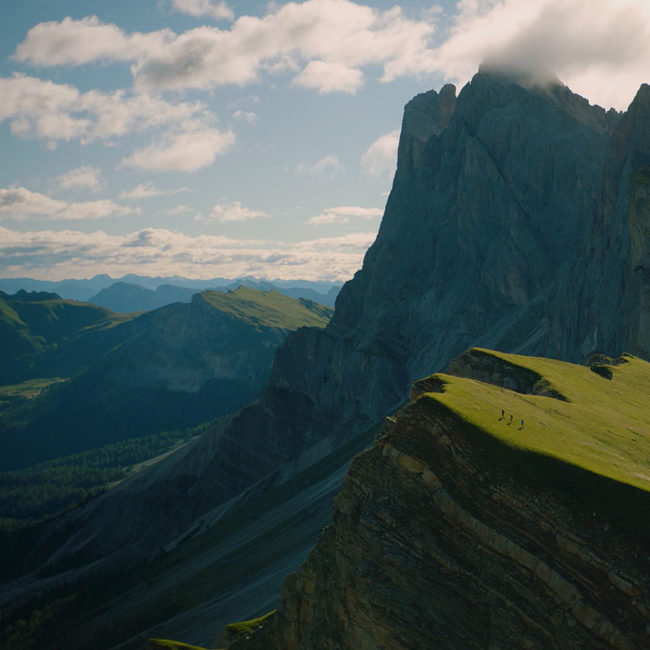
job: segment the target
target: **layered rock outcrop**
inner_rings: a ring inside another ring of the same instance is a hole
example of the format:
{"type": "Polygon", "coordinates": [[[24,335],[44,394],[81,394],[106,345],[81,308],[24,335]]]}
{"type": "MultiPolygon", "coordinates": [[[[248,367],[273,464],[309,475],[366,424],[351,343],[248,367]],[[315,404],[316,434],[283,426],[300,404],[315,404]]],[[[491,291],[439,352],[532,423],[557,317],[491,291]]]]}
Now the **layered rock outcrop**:
{"type": "MultiPolygon", "coordinates": [[[[580,475],[580,469],[508,450],[426,393],[436,388],[436,380],[416,383],[410,403],[388,422],[374,447],[356,458],[335,501],[332,524],[324,529],[303,568],[285,581],[281,605],[271,623],[250,638],[232,643],[229,650],[402,650],[420,648],[543,648],[638,649],[650,644],[650,567],[647,554],[647,525],[635,531],[617,516],[617,506],[599,504],[592,489],[603,477],[580,475]]],[[[487,355],[467,356],[460,366],[470,373],[477,359],[481,376],[492,361],[492,377],[510,386],[517,370],[523,380],[532,373],[487,355]]],[[[637,503],[639,515],[650,503],[650,492],[617,486],[637,503]]]]}

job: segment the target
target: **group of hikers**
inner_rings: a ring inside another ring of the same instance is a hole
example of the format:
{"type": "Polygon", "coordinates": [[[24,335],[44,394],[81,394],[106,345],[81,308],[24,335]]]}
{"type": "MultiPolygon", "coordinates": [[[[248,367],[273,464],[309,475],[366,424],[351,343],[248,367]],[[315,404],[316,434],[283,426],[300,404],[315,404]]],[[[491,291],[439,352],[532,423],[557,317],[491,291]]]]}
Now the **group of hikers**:
{"type": "MultiPolygon", "coordinates": [[[[504,409],[501,409],[501,416],[498,420],[504,420],[506,415],[504,409]]],[[[507,423],[508,425],[512,424],[513,419],[513,415],[509,413],[509,419],[507,423]]],[[[522,417],[520,420],[520,428],[524,428],[524,420],[522,417]]]]}

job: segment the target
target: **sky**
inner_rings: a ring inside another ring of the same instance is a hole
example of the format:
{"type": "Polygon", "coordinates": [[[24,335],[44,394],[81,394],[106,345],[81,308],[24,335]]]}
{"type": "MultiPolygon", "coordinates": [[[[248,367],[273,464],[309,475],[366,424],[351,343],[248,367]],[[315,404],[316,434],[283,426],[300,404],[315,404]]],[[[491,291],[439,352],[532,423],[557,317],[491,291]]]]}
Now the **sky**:
{"type": "Polygon", "coordinates": [[[249,0],[1,0],[0,9],[0,277],[28,277],[54,280],[89,277],[101,273],[200,278],[253,276],[268,279],[345,281],[361,266],[364,253],[375,238],[392,181],[403,106],[413,96],[450,82],[461,89],[488,57],[555,72],[562,82],[597,105],[624,111],[641,83],[650,82],[650,0],[483,0],[403,1],[306,0],[298,2],[261,2],[249,0]]]}

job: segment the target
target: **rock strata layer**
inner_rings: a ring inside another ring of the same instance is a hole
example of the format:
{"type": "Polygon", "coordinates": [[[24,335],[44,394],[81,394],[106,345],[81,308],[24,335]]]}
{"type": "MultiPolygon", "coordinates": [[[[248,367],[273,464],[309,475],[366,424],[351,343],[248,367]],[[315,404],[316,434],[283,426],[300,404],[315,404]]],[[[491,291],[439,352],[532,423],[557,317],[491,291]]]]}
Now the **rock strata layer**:
{"type": "MultiPolygon", "coordinates": [[[[322,531],[317,544],[300,571],[285,580],[280,608],[267,628],[229,646],[230,650],[401,650],[421,648],[540,648],[639,649],[650,644],[650,577],[646,543],[630,535],[611,512],[596,510],[562,487],[552,471],[544,481],[533,480],[518,468],[487,461],[481,437],[462,419],[423,392],[436,388],[430,381],[415,387],[410,403],[388,422],[373,448],[355,459],[334,504],[333,523],[322,531]]],[[[650,493],[641,494],[645,509],[650,503],[650,493]]]]}

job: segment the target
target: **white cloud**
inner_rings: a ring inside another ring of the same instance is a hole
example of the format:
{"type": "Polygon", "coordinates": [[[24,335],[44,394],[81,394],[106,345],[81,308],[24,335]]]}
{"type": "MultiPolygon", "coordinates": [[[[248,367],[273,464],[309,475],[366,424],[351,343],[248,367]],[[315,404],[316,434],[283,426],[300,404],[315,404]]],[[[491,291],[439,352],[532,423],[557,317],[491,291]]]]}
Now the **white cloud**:
{"type": "Polygon", "coordinates": [[[399,130],[396,130],[382,136],[372,143],[363,155],[361,161],[362,165],[367,173],[374,175],[393,174],[395,170],[397,158],[397,152],[399,141],[399,130]]]}
{"type": "Polygon", "coordinates": [[[14,55],[16,60],[47,67],[61,65],[80,65],[96,61],[122,61],[126,62],[136,60],[162,48],[175,37],[174,33],[167,29],[146,34],[136,32],[129,35],[115,25],[103,23],[94,15],[77,20],[67,17],[60,21],[39,23],[29,30],[24,41],[18,46],[14,55]]]}
{"type": "Polygon", "coordinates": [[[196,124],[205,124],[215,119],[202,102],[182,102],[172,103],[157,97],[146,95],[127,95],[123,90],[107,93],[94,90],[82,93],[75,87],[68,84],[59,84],[20,74],[15,74],[11,77],[0,78],[0,96],[4,99],[0,104],[0,121],[9,120],[12,131],[15,135],[45,139],[53,142],[80,139],[83,143],[120,137],[136,131],[150,131],[171,125],[175,129],[196,128],[196,124]]]}
{"type": "Polygon", "coordinates": [[[253,112],[249,111],[244,111],[240,109],[233,113],[233,118],[245,121],[249,124],[254,124],[257,120],[257,114],[253,112]]]}
{"type": "Polygon", "coordinates": [[[172,195],[188,191],[190,188],[184,187],[172,190],[167,190],[159,188],[152,182],[148,182],[139,184],[130,190],[121,191],[118,198],[134,200],[139,200],[157,196],[172,195]]]}
{"type": "Polygon", "coordinates": [[[206,220],[210,221],[227,222],[236,222],[249,220],[257,218],[270,218],[269,214],[260,210],[252,210],[244,206],[238,201],[234,201],[226,204],[216,204],[213,208],[210,215],[206,220]]]}
{"type": "Polygon", "coordinates": [[[0,226],[0,266],[3,277],[46,277],[50,279],[91,276],[99,272],[119,276],[132,272],[154,276],[176,274],[188,277],[239,277],[247,275],[271,279],[315,279],[341,281],[348,279],[360,267],[364,253],[375,237],[374,232],[355,233],[339,237],[314,239],[295,243],[240,239],[205,235],[191,236],[162,229],[147,229],[123,235],[110,235],[102,231],[84,233],[72,230],[19,232],[0,226]]]}
{"type": "Polygon", "coordinates": [[[199,17],[206,16],[211,17],[216,20],[234,20],[234,13],[227,3],[222,0],[215,2],[211,0],[173,0],[173,7],[178,11],[192,16],[199,17]]]}
{"type": "MultiPolygon", "coordinates": [[[[143,90],[198,88],[206,89],[222,84],[245,84],[256,81],[262,71],[290,70],[301,63],[305,65],[296,82],[316,89],[322,92],[354,92],[361,84],[363,76],[362,68],[372,65],[383,66],[383,81],[392,81],[396,76],[419,74],[432,68],[430,38],[434,28],[427,20],[414,21],[406,18],[398,7],[383,11],[345,0],[307,0],[301,3],[271,4],[265,16],[241,16],[227,30],[204,26],[177,35],[167,30],[145,34],[137,33],[128,34],[115,25],[102,23],[96,17],[39,24],[32,28],[16,50],[15,59],[42,66],[87,63],[91,61],[131,61],[136,86],[143,90]]],[[[180,4],[195,13],[221,6],[204,0],[183,0],[180,4]]]]}
{"type": "Polygon", "coordinates": [[[484,3],[465,1],[452,33],[436,54],[436,68],[450,80],[460,84],[469,80],[483,60],[488,59],[535,74],[551,71],[574,91],[603,106],[625,109],[633,97],[640,84],[648,80],[647,62],[650,58],[650,4],[645,0],[503,0],[484,3]]]}
{"type": "Polygon", "coordinates": [[[31,191],[23,187],[0,189],[0,219],[10,219],[20,221],[35,217],[52,220],[83,220],[139,214],[139,208],[133,208],[119,205],[110,200],[100,200],[88,202],[67,202],[54,199],[40,193],[31,191]]]}
{"type": "Polygon", "coordinates": [[[191,213],[195,213],[196,211],[195,209],[189,206],[184,204],[180,204],[172,208],[161,210],[160,214],[175,216],[187,215],[191,213]]]}
{"type": "Polygon", "coordinates": [[[363,73],[358,69],[349,67],[344,64],[335,62],[311,61],[300,74],[295,77],[294,84],[308,88],[317,89],[320,93],[343,92],[354,95],[363,84],[363,73]]]}
{"type": "Polygon", "coordinates": [[[340,224],[349,222],[351,218],[373,219],[382,215],[382,211],[377,208],[366,208],[355,206],[340,206],[326,209],[323,213],[312,217],[306,223],[314,225],[331,224],[340,224]]]}
{"type": "Polygon", "coordinates": [[[343,166],[337,156],[329,155],[312,164],[301,163],[296,166],[296,172],[300,174],[309,174],[319,176],[333,177],[337,173],[342,170],[343,166]]]}
{"type": "Polygon", "coordinates": [[[40,193],[30,191],[23,187],[14,187],[12,188],[0,189],[0,218],[9,218],[19,220],[23,220],[33,215],[44,216],[50,216],[65,209],[68,204],[64,201],[53,199],[40,193]]]}
{"type": "Polygon", "coordinates": [[[140,208],[134,208],[126,206],[121,206],[107,199],[89,202],[69,203],[64,210],[53,215],[49,218],[60,220],[80,220],[97,219],[109,217],[123,216],[142,213],[140,208]]]}
{"type": "Polygon", "coordinates": [[[55,180],[56,184],[61,190],[78,189],[87,189],[96,192],[100,191],[104,184],[101,172],[98,168],[90,166],[81,166],[58,176],[55,180]]]}
{"type": "MultiPolygon", "coordinates": [[[[249,84],[266,72],[298,70],[294,82],[324,92],[356,92],[369,65],[382,67],[381,81],[388,82],[402,76],[441,76],[460,85],[469,80],[483,60],[493,58],[527,67],[551,69],[574,90],[603,105],[625,108],[642,82],[647,81],[647,62],[650,57],[650,3],[646,0],[459,0],[454,16],[442,15],[437,4],[432,11],[422,11],[419,20],[407,20],[399,6],[383,11],[347,0],[307,0],[303,2],[271,3],[264,16],[241,16],[227,29],[205,26],[176,34],[169,30],[130,34],[93,16],[78,20],[68,19],[35,25],[13,55],[22,62],[43,66],[109,61],[130,62],[136,86],[142,90],[198,88],[207,89],[223,84],[249,84]],[[447,32],[438,31],[436,45],[433,40],[436,25],[447,32]]],[[[195,15],[202,12],[224,13],[221,3],[204,0],[175,0],[195,15]]],[[[77,129],[79,125],[61,120],[49,131],[77,129]]]]}
{"type": "Polygon", "coordinates": [[[127,167],[149,170],[162,171],[175,171],[192,172],[212,164],[216,156],[223,153],[233,145],[235,138],[233,131],[220,131],[210,128],[204,128],[188,132],[162,137],[158,142],[137,151],[122,160],[121,164],[127,167]]]}

